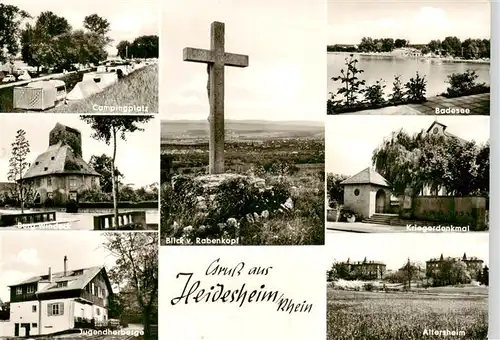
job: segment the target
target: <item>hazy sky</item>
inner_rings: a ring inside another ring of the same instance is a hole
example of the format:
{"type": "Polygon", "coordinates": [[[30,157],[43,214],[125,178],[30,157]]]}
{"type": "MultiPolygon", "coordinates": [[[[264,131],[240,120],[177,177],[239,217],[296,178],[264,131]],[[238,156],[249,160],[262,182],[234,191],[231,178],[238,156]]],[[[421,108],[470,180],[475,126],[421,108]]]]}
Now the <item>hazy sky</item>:
{"type": "Polygon", "coordinates": [[[326,111],[324,98],[326,63],[325,43],[326,33],[325,3],[321,0],[280,0],[266,1],[220,0],[216,1],[194,0],[173,0],[164,2],[162,37],[162,86],[165,91],[161,101],[162,119],[207,119],[209,112],[206,86],[207,82],[206,65],[183,61],[183,47],[210,48],[210,24],[214,21],[225,22],[226,52],[250,55],[248,68],[225,67],[225,116],[230,119],[305,120],[322,120],[326,111]]]}
{"type": "Polygon", "coordinates": [[[28,0],[2,0],[3,3],[15,5],[26,11],[33,17],[37,17],[41,12],[50,11],[67,19],[73,29],[79,29],[83,28],[83,21],[85,16],[95,13],[107,19],[111,24],[111,30],[109,34],[113,41],[108,49],[108,53],[112,55],[116,55],[116,46],[120,41],[125,40],[131,41],[142,35],[158,35],[159,31],[159,22],[160,14],[158,2],[153,0],[104,0],[65,1],[51,0],[38,1],[28,0]]]}
{"type": "MultiPolygon", "coordinates": [[[[435,120],[435,116],[360,116],[339,115],[335,116],[328,116],[325,121],[326,149],[326,171],[351,176],[371,165],[372,151],[382,142],[385,137],[390,137],[393,131],[398,131],[402,128],[409,133],[417,133],[423,129],[427,130],[435,120]]],[[[474,140],[480,143],[486,142],[490,137],[489,117],[477,116],[440,116],[437,121],[447,126],[446,131],[466,140],[474,140]]]]}
{"type": "MultiPolygon", "coordinates": [[[[7,181],[7,174],[9,167],[9,159],[11,155],[11,144],[15,139],[17,130],[24,129],[30,145],[29,163],[33,163],[38,155],[46,151],[48,147],[49,134],[57,122],[75,128],[82,133],[82,142],[83,158],[87,163],[92,155],[100,155],[104,154],[112,156],[113,147],[91,138],[92,130],[88,124],[81,120],[78,115],[15,114],[5,114],[0,117],[0,124],[2,131],[0,138],[0,181],[7,181]]],[[[155,182],[159,182],[159,122],[155,119],[145,124],[139,124],[146,130],[133,132],[126,135],[127,141],[119,140],[117,146],[116,165],[125,177],[123,182],[139,186],[149,185],[155,182]]]]}
{"type": "Polygon", "coordinates": [[[461,39],[472,38],[490,38],[490,6],[489,1],[470,0],[466,1],[390,1],[352,1],[346,2],[329,1],[327,10],[328,32],[327,44],[356,44],[360,42],[362,37],[383,38],[402,38],[407,39],[414,44],[426,44],[431,40],[442,39],[448,36],[456,36],[461,39]]]}
{"type": "Polygon", "coordinates": [[[381,261],[387,265],[387,269],[397,269],[403,266],[408,257],[413,261],[424,263],[431,258],[435,258],[441,256],[462,257],[465,252],[468,257],[477,257],[483,260],[485,264],[489,265],[489,234],[481,232],[472,232],[470,233],[398,233],[386,234],[378,233],[374,234],[340,233],[326,234],[326,246],[327,268],[330,268],[333,261],[345,261],[348,257],[352,261],[362,261],[366,255],[367,260],[381,261]]]}
{"type": "Polygon", "coordinates": [[[48,274],[48,268],[51,267],[53,273],[63,271],[64,256],[68,257],[67,265],[69,270],[105,265],[108,270],[115,264],[115,257],[101,246],[106,241],[100,232],[78,232],[76,237],[74,232],[62,231],[52,231],[48,232],[38,231],[5,231],[0,234],[0,299],[6,301],[10,300],[8,285],[16,284],[33,276],[48,274]],[[82,257],[83,246],[85,250],[82,257]],[[21,238],[23,242],[18,242],[21,238]]]}

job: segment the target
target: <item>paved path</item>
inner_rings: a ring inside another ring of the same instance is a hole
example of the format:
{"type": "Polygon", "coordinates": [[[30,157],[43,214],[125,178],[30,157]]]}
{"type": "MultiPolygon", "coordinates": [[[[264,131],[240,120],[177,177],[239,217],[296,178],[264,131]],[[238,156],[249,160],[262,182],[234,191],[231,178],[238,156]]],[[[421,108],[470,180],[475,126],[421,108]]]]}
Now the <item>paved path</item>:
{"type": "Polygon", "coordinates": [[[443,113],[439,115],[490,115],[490,93],[482,94],[452,98],[447,98],[439,96],[428,98],[426,102],[421,104],[412,104],[386,107],[379,109],[358,111],[353,113],[346,113],[344,114],[365,115],[438,115],[435,110],[436,108],[443,109],[451,108],[452,109],[469,109],[471,113],[443,113]]]}
{"type": "Polygon", "coordinates": [[[57,79],[65,77],[65,76],[79,72],[85,72],[91,70],[91,68],[87,68],[77,71],[70,71],[66,73],[57,73],[30,79],[28,80],[24,80],[13,82],[2,84],[0,84],[0,89],[26,85],[32,82],[40,81],[44,80],[57,79]]]}
{"type": "Polygon", "coordinates": [[[350,223],[344,222],[326,222],[327,232],[343,232],[366,233],[386,233],[403,232],[407,232],[406,227],[375,224],[371,224],[359,222],[350,223]]]}

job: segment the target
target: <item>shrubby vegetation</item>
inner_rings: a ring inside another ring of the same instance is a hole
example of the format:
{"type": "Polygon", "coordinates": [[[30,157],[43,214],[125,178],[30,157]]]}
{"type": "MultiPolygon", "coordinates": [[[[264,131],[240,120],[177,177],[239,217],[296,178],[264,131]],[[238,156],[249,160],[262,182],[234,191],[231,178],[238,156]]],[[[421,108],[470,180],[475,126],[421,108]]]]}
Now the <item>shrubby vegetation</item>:
{"type": "Polygon", "coordinates": [[[166,183],[162,186],[161,198],[161,219],[162,232],[166,237],[187,238],[239,238],[240,244],[321,244],[323,240],[324,208],[322,198],[323,194],[321,178],[314,178],[314,189],[297,186],[297,182],[285,176],[270,174],[274,171],[261,169],[255,173],[268,174],[263,181],[256,180],[255,175],[229,178],[220,184],[214,192],[209,192],[194,178],[186,175],[173,178],[173,185],[166,183]]]}
{"type": "MultiPolygon", "coordinates": [[[[386,83],[383,79],[379,79],[372,84],[368,84],[359,76],[365,71],[357,67],[359,60],[355,58],[354,53],[345,58],[345,68],[340,70],[340,75],[331,78],[332,81],[341,83],[341,87],[334,93],[330,92],[330,99],[327,100],[327,114],[334,114],[345,113],[369,109],[375,109],[390,106],[417,103],[421,103],[426,101],[426,89],[427,81],[425,76],[421,76],[418,72],[405,83],[401,79],[401,75],[396,75],[392,83],[392,92],[385,96],[386,83]]],[[[446,93],[441,95],[450,98],[477,94],[488,93],[491,88],[484,83],[476,83],[478,76],[474,70],[468,70],[463,73],[454,73],[448,76],[446,81],[449,85],[446,93]]]]}
{"type": "Polygon", "coordinates": [[[393,93],[386,98],[383,91],[386,87],[385,81],[381,79],[372,84],[367,85],[365,80],[360,80],[359,75],[365,72],[357,67],[358,60],[352,54],[344,60],[346,60],[346,69],[341,69],[340,75],[330,78],[335,82],[339,81],[342,85],[335,93],[330,93],[331,97],[327,102],[327,114],[335,114],[356,111],[367,109],[380,108],[387,106],[425,102],[426,85],[427,83],[426,79],[417,72],[415,77],[411,77],[403,86],[400,76],[396,76],[392,85],[393,93]]]}
{"type": "Polygon", "coordinates": [[[483,145],[478,144],[474,141],[465,141],[455,137],[434,136],[424,131],[411,135],[401,130],[394,133],[383,141],[373,152],[372,161],[376,170],[391,184],[393,193],[397,195],[404,195],[406,189],[411,189],[412,195],[417,195],[424,186],[436,191],[443,187],[450,194],[454,196],[480,196],[489,197],[489,161],[490,149],[489,142],[483,145]]]}
{"type": "Polygon", "coordinates": [[[447,92],[442,95],[450,98],[468,95],[473,95],[477,94],[486,93],[490,91],[490,87],[483,83],[477,83],[476,81],[479,76],[472,70],[468,70],[463,73],[454,73],[448,76],[446,81],[449,85],[447,89],[447,92]]]}

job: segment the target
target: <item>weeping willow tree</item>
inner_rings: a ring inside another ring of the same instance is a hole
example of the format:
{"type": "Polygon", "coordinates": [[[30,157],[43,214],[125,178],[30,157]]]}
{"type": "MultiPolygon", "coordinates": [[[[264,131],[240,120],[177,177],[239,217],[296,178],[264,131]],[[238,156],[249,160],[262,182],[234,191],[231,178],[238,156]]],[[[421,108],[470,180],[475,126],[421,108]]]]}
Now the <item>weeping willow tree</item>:
{"type": "Polygon", "coordinates": [[[374,151],[372,157],[372,162],[378,172],[390,182],[394,195],[410,194],[415,197],[425,186],[436,192],[441,188],[445,188],[448,193],[457,196],[462,196],[482,193],[488,190],[485,178],[489,178],[489,143],[483,146],[477,145],[474,141],[468,142],[453,136],[436,136],[427,134],[424,131],[411,135],[401,129],[385,139],[374,151]]]}

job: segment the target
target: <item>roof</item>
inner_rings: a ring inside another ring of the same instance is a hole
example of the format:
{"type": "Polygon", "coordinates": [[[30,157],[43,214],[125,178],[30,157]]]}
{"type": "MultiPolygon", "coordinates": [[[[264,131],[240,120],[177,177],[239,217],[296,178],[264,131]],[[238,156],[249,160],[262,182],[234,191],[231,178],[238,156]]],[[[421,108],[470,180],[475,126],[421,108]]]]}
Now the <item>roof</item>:
{"type": "Polygon", "coordinates": [[[53,88],[60,87],[65,85],[64,81],[60,80],[42,80],[44,81],[39,81],[33,82],[27,85],[27,87],[34,88],[53,88]]]}
{"type": "Polygon", "coordinates": [[[369,167],[354,175],[340,183],[341,185],[362,184],[372,184],[386,187],[390,187],[386,179],[384,178],[378,173],[370,167],[369,167]]]}
{"type": "Polygon", "coordinates": [[[441,126],[443,130],[443,134],[447,137],[455,138],[463,142],[466,142],[466,140],[453,134],[446,131],[447,126],[441,123],[436,120],[431,125],[426,131],[426,133],[428,133],[432,130],[435,125],[437,125],[441,126]]]}
{"type": "Polygon", "coordinates": [[[32,277],[14,285],[10,285],[9,287],[18,286],[33,283],[49,283],[35,293],[40,294],[52,292],[76,290],[83,290],[89,282],[105,267],[101,266],[98,267],[94,267],[71,270],[67,271],[66,275],[62,272],[52,273],[52,283],[49,282],[48,275],[38,276],[32,277]],[[57,287],[57,282],[68,281],[67,286],[61,287],[57,287]],[[75,272],[84,270],[82,275],[74,275],[75,272]]]}
{"type": "Polygon", "coordinates": [[[38,156],[36,160],[27,171],[23,177],[24,179],[53,174],[75,174],[101,176],[93,169],[80,157],[76,156],[72,148],[68,145],[59,142],[47,148],[47,151],[38,156]],[[70,164],[75,165],[71,168],[79,168],[79,170],[67,170],[67,165],[70,164]]]}

